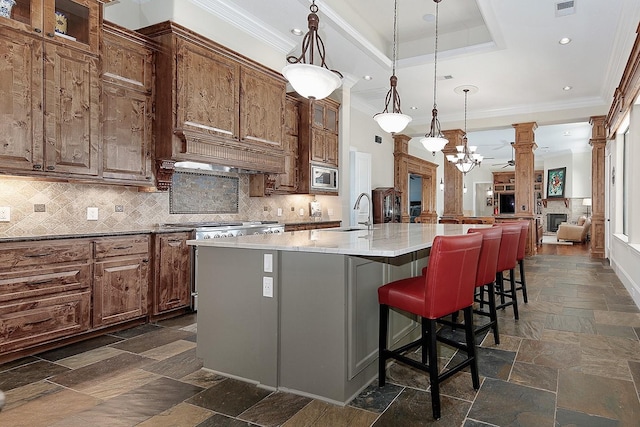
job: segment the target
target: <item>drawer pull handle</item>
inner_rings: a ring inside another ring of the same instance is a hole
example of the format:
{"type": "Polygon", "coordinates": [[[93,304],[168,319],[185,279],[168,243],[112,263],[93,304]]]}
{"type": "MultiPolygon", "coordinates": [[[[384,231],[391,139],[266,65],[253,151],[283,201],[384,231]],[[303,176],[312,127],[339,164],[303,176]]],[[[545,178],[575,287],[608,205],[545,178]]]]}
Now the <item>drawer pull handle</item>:
{"type": "Polygon", "coordinates": [[[27,322],[26,325],[35,325],[51,321],[52,319],[52,317],[48,317],[48,318],[35,321],[31,322],[27,322]]]}
{"type": "Polygon", "coordinates": [[[48,283],[52,283],[54,281],[50,280],[41,280],[39,281],[29,282],[29,285],[40,285],[48,283]]]}
{"type": "Polygon", "coordinates": [[[171,243],[180,243],[183,241],[179,239],[169,239],[168,242],[171,243]]]}
{"type": "Polygon", "coordinates": [[[122,250],[129,249],[133,247],[134,246],[131,245],[127,246],[122,246],[114,247],[115,250],[122,250]]]}
{"type": "Polygon", "coordinates": [[[39,254],[25,255],[26,258],[39,258],[43,257],[50,256],[53,254],[51,253],[41,253],[39,254]]]}

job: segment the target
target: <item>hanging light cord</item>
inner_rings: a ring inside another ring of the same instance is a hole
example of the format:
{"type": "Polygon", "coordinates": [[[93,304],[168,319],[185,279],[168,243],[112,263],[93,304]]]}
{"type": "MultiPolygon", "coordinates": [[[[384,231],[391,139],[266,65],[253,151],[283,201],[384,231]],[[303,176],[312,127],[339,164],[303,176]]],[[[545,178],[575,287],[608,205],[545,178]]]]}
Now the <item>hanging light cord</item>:
{"type": "Polygon", "coordinates": [[[330,70],[325,61],[325,50],[324,43],[317,32],[319,25],[319,18],[317,13],[319,9],[314,0],[310,6],[310,13],[308,16],[308,31],[303,38],[301,55],[297,57],[295,55],[291,55],[286,58],[290,64],[303,63],[307,63],[314,66],[314,46],[317,47],[320,58],[320,67],[326,68],[340,76],[342,79],[343,75],[339,71],[331,69],[330,70]],[[309,49],[309,61],[307,62],[306,54],[309,49]]]}
{"type": "Polygon", "coordinates": [[[393,38],[393,60],[392,75],[396,74],[397,49],[397,0],[395,0],[394,5],[394,26],[393,33],[394,31],[393,38]]]}
{"type": "Polygon", "coordinates": [[[439,7],[439,2],[442,0],[434,0],[436,3],[435,26],[435,40],[434,63],[434,96],[433,109],[437,109],[436,101],[437,81],[437,65],[438,43],[438,27],[439,15],[438,11],[439,7]]]}

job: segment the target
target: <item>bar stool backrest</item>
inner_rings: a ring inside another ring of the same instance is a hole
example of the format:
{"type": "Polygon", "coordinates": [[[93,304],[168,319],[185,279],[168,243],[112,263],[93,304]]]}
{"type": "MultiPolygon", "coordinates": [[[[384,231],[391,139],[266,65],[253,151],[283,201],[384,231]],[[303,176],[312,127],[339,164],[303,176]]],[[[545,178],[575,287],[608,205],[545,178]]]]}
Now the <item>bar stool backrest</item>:
{"type": "Polygon", "coordinates": [[[479,232],[464,235],[436,236],[432,244],[426,278],[426,292],[424,302],[424,313],[419,313],[423,318],[436,319],[470,306],[473,304],[474,291],[479,258],[482,244],[482,236],[479,232]]]}
{"type": "Polygon", "coordinates": [[[521,227],[521,231],[517,255],[517,261],[523,260],[525,256],[526,248],[526,241],[528,236],[530,223],[527,221],[518,221],[521,227]]]}
{"type": "Polygon", "coordinates": [[[517,264],[517,254],[521,231],[521,227],[519,223],[502,223],[496,227],[500,227],[503,230],[498,259],[497,272],[514,269],[517,264]]]}
{"type": "Polygon", "coordinates": [[[490,228],[472,228],[468,230],[468,233],[479,233],[483,235],[483,239],[476,278],[475,286],[480,287],[491,283],[495,280],[497,269],[498,258],[501,240],[502,240],[502,227],[492,227],[490,228]]]}

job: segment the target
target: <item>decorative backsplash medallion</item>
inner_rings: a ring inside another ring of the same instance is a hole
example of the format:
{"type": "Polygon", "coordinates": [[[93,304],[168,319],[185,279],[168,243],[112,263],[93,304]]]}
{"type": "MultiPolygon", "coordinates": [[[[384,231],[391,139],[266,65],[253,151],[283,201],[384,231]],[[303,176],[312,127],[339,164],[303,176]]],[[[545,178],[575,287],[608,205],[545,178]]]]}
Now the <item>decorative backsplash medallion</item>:
{"type": "Polygon", "coordinates": [[[170,214],[177,214],[238,213],[239,191],[239,178],[205,173],[188,172],[176,170],[172,179],[172,186],[170,190],[170,214]]]}

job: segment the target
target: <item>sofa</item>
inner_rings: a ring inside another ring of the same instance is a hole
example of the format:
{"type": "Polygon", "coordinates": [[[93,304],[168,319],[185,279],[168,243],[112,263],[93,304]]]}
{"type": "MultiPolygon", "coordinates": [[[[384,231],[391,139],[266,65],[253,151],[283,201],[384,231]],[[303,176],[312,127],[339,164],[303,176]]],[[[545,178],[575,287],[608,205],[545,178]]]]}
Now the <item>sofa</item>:
{"type": "Polygon", "coordinates": [[[559,225],[557,232],[557,240],[560,241],[561,240],[582,243],[586,241],[589,233],[591,223],[591,219],[584,216],[580,216],[576,224],[569,224],[564,222],[559,225]]]}

